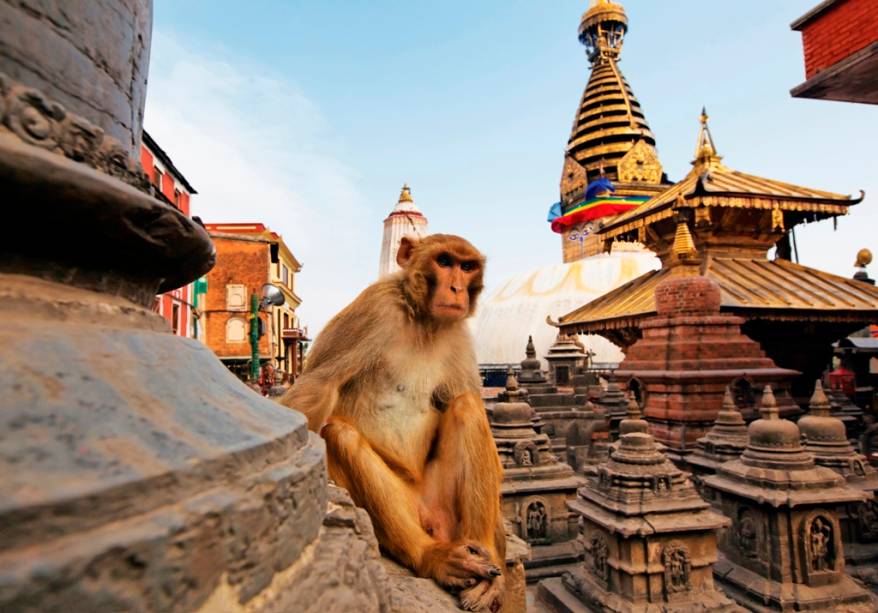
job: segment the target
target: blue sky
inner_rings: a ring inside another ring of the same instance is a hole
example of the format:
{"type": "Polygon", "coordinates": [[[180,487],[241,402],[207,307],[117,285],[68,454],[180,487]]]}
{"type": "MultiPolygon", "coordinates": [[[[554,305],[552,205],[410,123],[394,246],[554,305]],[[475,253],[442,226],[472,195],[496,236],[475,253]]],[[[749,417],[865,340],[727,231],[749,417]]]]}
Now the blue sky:
{"type": "MultiPolygon", "coordinates": [[[[200,193],[193,200],[194,211],[206,221],[262,221],[281,233],[304,266],[296,285],[304,301],[299,317],[314,331],[376,277],[382,222],[406,181],[434,231],[462,234],[488,254],[488,288],[515,273],[560,261],[560,240],[545,224],[546,209],[556,201],[564,147],[589,69],[576,34],[586,0],[443,2],[262,1],[253,3],[212,0],[156,0],[146,126],[200,193]]],[[[671,179],[680,179],[690,168],[701,105],[706,105],[717,147],[728,166],[758,175],[844,193],[867,192],[867,198],[833,231],[831,221],[800,228],[797,234],[801,263],[849,276],[856,250],[867,246],[878,254],[878,152],[878,110],[874,106],[793,99],[788,90],[805,79],[800,35],[788,26],[818,0],[742,0],[730,2],[627,0],[629,26],[620,66],[640,101],[657,140],[659,155],[671,179]]]]}

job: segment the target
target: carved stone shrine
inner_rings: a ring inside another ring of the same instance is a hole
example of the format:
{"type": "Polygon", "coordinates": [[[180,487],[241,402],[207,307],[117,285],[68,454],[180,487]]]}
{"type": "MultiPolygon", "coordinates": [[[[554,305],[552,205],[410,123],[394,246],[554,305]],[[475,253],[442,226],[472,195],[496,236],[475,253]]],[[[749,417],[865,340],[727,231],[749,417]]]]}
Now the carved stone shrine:
{"type": "Polygon", "coordinates": [[[730,388],[726,387],[722,407],[718,414],[714,425],[705,436],[697,440],[697,446],[693,453],[687,458],[687,466],[692,472],[693,481],[700,487],[701,476],[715,473],[718,466],[728,461],[737,459],[743,452],[747,444],[747,426],[740,412],[735,405],[730,388]]]}
{"type": "Polygon", "coordinates": [[[549,377],[555,386],[572,386],[575,374],[585,365],[586,354],[582,345],[574,338],[559,332],[554,343],[549,349],[545,357],[549,366],[549,377]]]}
{"type": "Polygon", "coordinates": [[[581,416],[573,420],[568,428],[565,440],[567,463],[578,473],[584,473],[588,472],[598,465],[606,462],[609,457],[610,432],[608,423],[604,416],[596,414],[594,405],[587,400],[581,411],[581,416]]]}
{"type": "Polygon", "coordinates": [[[514,376],[510,374],[505,393],[500,396],[494,406],[491,427],[504,471],[504,479],[501,488],[503,516],[512,524],[515,534],[531,545],[532,553],[530,560],[525,563],[528,582],[535,581],[542,577],[557,575],[582,556],[577,540],[576,518],[569,512],[565,502],[575,498],[577,488],[584,482],[567,464],[557,461],[551,450],[549,437],[534,429],[535,410],[527,404],[514,376]]]}
{"type": "Polygon", "coordinates": [[[529,336],[526,347],[526,358],[520,364],[521,368],[518,377],[519,384],[528,391],[539,392],[545,392],[550,391],[551,386],[542,370],[540,361],[536,356],[536,352],[532,336],[529,336]]]}
{"type": "Polygon", "coordinates": [[[795,423],[780,418],[771,388],[766,386],[762,400],[762,417],[748,426],[748,444],[740,458],[718,466],[716,474],[703,477],[704,487],[713,490],[714,505],[732,520],[732,527],[721,534],[720,557],[714,570],[717,581],[730,596],[753,611],[794,610],[845,611],[874,611],[876,604],[869,593],[844,572],[844,547],[839,517],[849,505],[862,503],[868,496],[861,490],[848,486],[842,476],[828,468],[815,465],[813,456],[802,447],[800,430],[795,423]]]}
{"type": "Polygon", "coordinates": [[[619,424],[626,416],[627,407],[628,403],[624,393],[618,383],[610,382],[600,395],[596,404],[603,412],[608,422],[610,434],[613,440],[618,440],[619,436],[619,424]]]}
{"type": "Polygon", "coordinates": [[[632,612],[709,610],[714,611],[735,611],[740,609],[714,586],[713,565],[717,558],[717,531],[729,524],[728,520],[712,510],[699,496],[689,478],[663,455],[647,430],[649,425],[641,419],[626,419],[620,424],[621,438],[608,463],[600,467],[569,507],[579,516],[580,534],[586,550],[584,562],[562,577],[545,580],[539,584],[538,598],[550,611],[577,613],[588,611],[621,611],[632,612]]]}
{"type": "Polygon", "coordinates": [[[840,514],[841,529],[848,572],[868,582],[874,591],[878,586],[878,526],[878,504],[874,496],[878,489],[878,473],[867,461],[865,457],[857,453],[847,439],[844,423],[831,412],[831,405],[818,379],[811,399],[809,413],[799,419],[798,426],[805,439],[805,449],[813,455],[815,464],[831,469],[845,478],[849,486],[864,491],[869,497],[865,502],[849,504],[840,514]]]}

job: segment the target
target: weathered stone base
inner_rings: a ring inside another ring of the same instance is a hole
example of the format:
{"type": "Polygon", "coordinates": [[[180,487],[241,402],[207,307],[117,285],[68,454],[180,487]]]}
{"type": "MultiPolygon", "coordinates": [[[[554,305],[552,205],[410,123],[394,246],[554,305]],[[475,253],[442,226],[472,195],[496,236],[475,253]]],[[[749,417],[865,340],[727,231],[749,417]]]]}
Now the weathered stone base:
{"type": "Polygon", "coordinates": [[[560,577],[564,572],[574,570],[581,561],[583,554],[582,544],[575,540],[550,545],[532,546],[531,558],[525,564],[527,583],[531,584],[550,577],[560,577]]]}
{"type": "Polygon", "coordinates": [[[598,585],[581,575],[577,578],[583,582],[582,588],[577,595],[565,586],[570,581],[559,578],[552,578],[540,582],[537,595],[540,604],[553,613],[583,613],[608,611],[630,613],[683,613],[708,611],[715,612],[743,611],[743,609],[718,591],[692,594],[693,598],[679,603],[655,602],[632,603],[598,585]]]}
{"type": "Polygon", "coordinates": [[[878,600],[870,593],[845,574],[837,583],[814,587],[803,584],[783,583],[767,579],[729,561],[720,552],[718,561],[714,567],[714,575],[717,582],[727,594],[750,610],[759,613],[766,613],[778,611],[835,611],[849,613],[872,613],[878,609],[878,600]]]}
{"type": "Polygon", "coordinates": [[[878,595],[878,543],[846,543],[844,544],[845,562],[845,572],[856,579],[860,581],[874,593],[878,595]]]}

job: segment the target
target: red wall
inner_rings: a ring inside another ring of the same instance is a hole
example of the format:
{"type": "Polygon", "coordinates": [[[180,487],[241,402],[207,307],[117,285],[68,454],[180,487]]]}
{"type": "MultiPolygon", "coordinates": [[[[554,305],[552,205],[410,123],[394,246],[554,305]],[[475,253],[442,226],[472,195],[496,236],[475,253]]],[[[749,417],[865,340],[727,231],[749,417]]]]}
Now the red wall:
{"type": "Polygon", "coordinates": [[[878,40],[878,0],[842,0],[802,28],[806,75],[808,79],[857,51],[878,40]]]}

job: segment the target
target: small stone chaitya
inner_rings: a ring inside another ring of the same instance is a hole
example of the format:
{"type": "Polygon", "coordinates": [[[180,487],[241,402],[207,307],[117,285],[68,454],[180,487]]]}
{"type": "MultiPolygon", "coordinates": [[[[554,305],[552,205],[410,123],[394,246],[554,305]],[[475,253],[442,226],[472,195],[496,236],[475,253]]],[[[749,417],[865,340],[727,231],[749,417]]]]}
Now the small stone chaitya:
{"type": "Polygon", "coordinates": [[[815,465],[813,456],[802,447],[799,426],[780,418],[771,388],[766,385],[762,400],[762,418],[751,423],[748,429],[748,444],[740,458],[718,466],[716,474],[704,477],[704,486],[712,491],[715,503],[732,522],[732,527],[721,534],[720,557],[714,572],[723,589],[740,603],[755,611],[785,610],[875,611],[871,595],[844,573],[844,553],[839,516],[847,505],[862,503],[868,497],[862,491],[848,486],[842,476],[827,468],[815,465]]]}
{"type": "Polygon", "coordinates": [[[541,581],[537,597],[551,610],[561,612],[608,611],[689,611],[694,610],[731,611],[740,609],[714,586],[712,567],[717,555],[717,530],[729,524],[728,520],[712,510],[699,496],[689,478],[664,456],[649,433],[647,423],[632,411],[632,418],[624,420],[620,426],[621,438],[609,461],[579,490],[578,499],[567,504],[580,518],[580,534],[586,550],[585,562],[562,577],[541,581]]]}
{"type": "Polygon", "coordinates": [[[515,378],[510,372],[505,393],[501,395],[493,410],[491,426],[504,471],[504,479],[501,489],[503,514],[513,525],[515,534],[528,542],[532,547],[532,558],[526,564],[528,581],[535,581],[542,577],[557,575],[581,556],[581,549],[577,542],[576,517],[569,512],[565,503],[575,497],[577,488],[584,482],[567,464],[558,461],[551,450],[549,437],[535,430],[535,411],[526,402],[515,378]]]}
{"type": "Polygon", "coordinates": [[[848,572],[865,580],[875,589],[878,585],[878,506],[874,496],[878,488],[878,472],[868,464],[865,457],[857,453],[846,438],[845,424],[831,412],[831,405],[818,379],[811,399],[809,413],[798,420],[798,426],[805,439],[805,449],[813,455],[815,464],[831,469],[845,478],[850,486],[866,493],[869,497],[865,502],[849,504],[840,514],[840,522],[848,572]]]}
{"type": "Polygon", "coordinates": [[[705,436],[697,440],[697,447],[687,461],[696,485],[700,485],[701,476],[715,473],[718,466],[728,461],[736,459],[742,454],[747,444],[747,428],[742,415],[735,405],[730,388],[726,387],[722,408],[718,414],[714,425],[705,436]]]}

